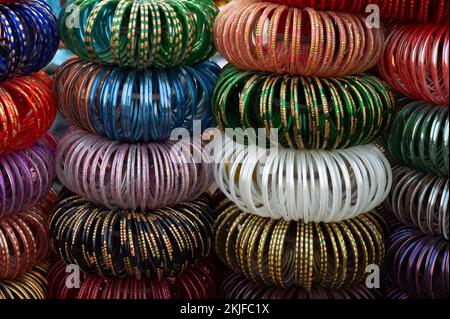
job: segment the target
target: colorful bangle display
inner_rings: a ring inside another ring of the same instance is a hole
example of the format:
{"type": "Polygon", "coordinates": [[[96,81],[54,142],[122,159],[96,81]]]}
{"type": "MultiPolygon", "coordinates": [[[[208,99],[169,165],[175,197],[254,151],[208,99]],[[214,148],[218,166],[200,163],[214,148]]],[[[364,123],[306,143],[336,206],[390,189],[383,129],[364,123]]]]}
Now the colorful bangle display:
{"type": "Polygon", "coordinates": [[[392,92],[384,82],[368,74],[339,78],[308,78],[242,71],[228,64],[223,70],[216,85],[213,97],[213,110],[221,128],[263,128],[267,138],[274,138],[271,129],[278,129],[278,142],[285,147],[304,149],[334,149],[369,143],[378,137],[390,123],[395,100],[392,92]]]}
{"type": "Polygon", "coordinates": [[[414,298],[448,298],[449,294],[449,242],[442,238],[425,235],[418,231],[405,227],[401,227],[392,234],[387,242],[386,267],[390,279],[403,291],[414,298]]]}
{"type": "Polygon", "coordinates": [[[13,280],[8,280],[0,281],[0,300],[5,299],[47,299],[47,289],[48,283],[46,278],[47,274],[48,267],[50,266],[45,262],[40,265],[35,267],[30,271],[21,275],[13,280]]]}
{"type": "Polygon", "coordinates": [[[118,209],[111,210],[101,206],[97,206],[80,196],[64,193],[58,200],[50,222],[50,238],[54,248],[60,257],[68,264],[78,264],[83,271],[113,277],[123,278],[128,275],[137,277],[137,279],[146,278],[160,280],[164,277],[177,274],[185,270],[187,266],[209,255],[213,233],[212,209],[210,203],[210,196],[205,194],[195,200],[156,210],[140,211],[129,211],[118,209]]]}
{"type": "Polygon", "coordinates": [[[0,218],[19,212],[34,205],[48,193],[55,177],[55,166],[56,140],[48,133],[47,133],[31,147],[22,151],[0,155],[0,218]]]}
{"type": "Polygon", "coordinates": [[[214,174],[217,185],[237,206],[245,212],[275,219],[302,220],[306,223],[313,222],[336,222],[352,218],[372,210],[381,204],[388,195],[392,183],[391,167],[381,151],[373,144],[358,146],[347,149],[331,151],[297,150],[278,148],[264,149],[252,145],[246,146],[236,143],[230,137],[225,137],[223,149],[215,155],[214,174]]]}
{"type": "Polygon", "coordinates": [[[217,295],[218,266],[209,260],[202,260],[196,264],[187,268],[184,272],[173,278],[166,278],[161,281],[157,281],[146,279],[138,280],[132,277],[107,279],[97,275],[84,274],[81,280],[79,289],[67,288],[66,283],[66,265],[61,262],[54,265],[49,271],[49,298],[52,299],[206,299],[215,298],[217,295]]]}
{"type": "Polygon", "coordinates": [[[48,75],[41,71],[32,75],[26,76],[15,77],[0,83],[0,155],[7,152],[21,150],[30,146],[50,128],[56,116],[56,102],[51,89],[53,81],[48,75]]]}
{"type": "Polygon", "coordinates": [[[35,266],[44,260],[47,255],[49,244],[48,233],[48,217],[51,209],[56,199],[56,194],[51,190],[44,199],[34,206],[12,216],[0,218],[0,279],[12,279],[25,272],[29,271],[35,266]]]}
{"type": "Polygon", "coordinates": [[[364,16],[339,12],[322,12],[307,8],[303,10],[267,2],[250,1],[233,1],[221,11],[214,24],[214,37],[219,52],[232,64],[243,69],[295,74],[306,76],[334,77],[360,73],[374,67],[383,49],[384,43],[384,34],[382,28],[370,28],[366,25],[364,16]]]}
{"type": "Polygon", "coordinates": [[[448,178],[429,175],[419,171],[415,171],[403,166],[395,166],[393,169],[393,182],[392,189],[387,199],[386,203],[390,209],[402,223],[419,228],[424,233],[444,236],[448,241],[449,237],[449,215],[448,211],[449,195],[449,187],[448,178]]]}
{"type": "Polygon", "coordinates": [[[118,207],[125,209],[152,209],[171,205],[197,197],[209,187],[213,179],[212,166],[202,150],[202,144],[194,141],[184,139],[175,141],[169,140],[163,143],[145,144],[130,144],[113,141],[71,127],[59,142],[56,163],[56,172],[61,183],[74,192],[85,197],[94,202],[111,208],[118,207]]]}
{"type": "Polygon", "coordinates": [[[0,4],[0,81],[4,81],[9,75],[14,74],[24,75],[39,71],[47,65],[52,59],[56,52],[59,42],[59,37],[57,33],[57,23],[56,18],[49,5],[44,0],[29,0],[6,4],[0,4]]]}
{"type": "Polygon", "coordinates": [[[270,286],[284,287],[299,286],[309,290],[316,284],[326,288],[340,288],[359,283],[366,275],[366,267],[370,264],[381,265],[384,255],[384,241],[385,227],[384,222],[379,215],[373,212],[361,215],[353,219],[337,223],[312,223],[306,224],[301,220],[297,222],[264,218],[240,211],[238,207],[229,201],[224,201],[217,207],[220,214],[215,222],[215,246],[217,255],[233,271],[242,273],[250,280],[270,286]]]}
{"type": "Polygon", "coordinates": [[[402,108],[396,115],[393,121],[387,140],[387,146],[389,151],[395,159],[410,167],[421,170],[425,172],[441,176],[447,176],[449,172],[449,118],[449,110],[448,106],[444,107],[434,106],[422,101],[415,101],[402,108]]]}
{"type": "Polygon", "coordinates": [[[397,91],[411,98],[425,100],[434,104],[443,105],[448,105],[449,101],[449,29],[448,25],[427,24],[427,25],[400,24],[394,26],[386,40],[386,45],[382,57],[378,63],[378,69],[384,79],[397,91]]]}
{"type": "Polygon", "coordinates": [[[381,299],[381,293],[376,289],[369,289],[363,284],[358,284],[351,287],[336,289],[329,289],[318,286],[314,287],[309,291],[299,287],[291,287],[287,288],[271,287],[250,281],[240,274],[231,272],[225,277],[222,289],[223,289],[223,297],[226,299],[381,299]]]}
{"type": "Polygon", "coordinates": [[[367,5],[377,5],[380,10],[381,16],[388,19],[393,19],[401,21],[423,22],[442,23],[449,20],[449,4],[448,0],[409,0],[405,1],[397,0],[335,0],[328,1],[306,0],[265,0],[270,2],[284,4],[301,8],[309,7],[321,10],[328,10],[345,11],[361,13],[371,13],[372,11],[366,12],[367,5]]]}
{"type": "Polygon", "coordinates": [[[96,63],[113,64],[141,69],[151,66],[170,67],[182,64],[192,65],[205,61],[215,53],[212,28],[214,20],[218,12],[218,8],[212,1],[194,0],[146,0],[142,1],[132,0],[110,0],[106,1],[94,0],[76,0],[63,8],[59,18],[59,27],[62,39],[68,48],[78,56],[96,63]],[[77,8],[80,20],[73,22],[73,11],[77,8]],[[77,27],[72,26],[77,22],[77,27]]]}
{"type": "Polygon", "coordinates": [[[215,121],[210,106],[213,87],[220,69],[214,62],[206,62],[194,67],[183,66],[171,69],[146,69],[142,71],[101,66],[75,58],[71,58],[60,67],[55,76],[55,94],[59,100],[59,110],[70,123],[85,130],[116,140],[132,142],[144,142],[163,141],[168,139],[173,129],[182,127],[193,131],[193,121],[200,121],[202,130],[215,126],[215,121]]]}

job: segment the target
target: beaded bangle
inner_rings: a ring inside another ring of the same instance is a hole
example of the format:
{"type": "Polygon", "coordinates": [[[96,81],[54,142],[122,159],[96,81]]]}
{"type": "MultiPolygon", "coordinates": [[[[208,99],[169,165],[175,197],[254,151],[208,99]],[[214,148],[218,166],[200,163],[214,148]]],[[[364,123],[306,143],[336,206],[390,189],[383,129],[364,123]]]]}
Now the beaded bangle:
{"type": "Polygon", "coordinates": [[[363,284],[358,284],[352,287],[342,288],[338,290],[324,288],[320,286],[315,286],[309,291],[299,287],[291,287],[287,288],[271,287],[256,283],[246,279],[244,275],[230,272],[225,278],[223,284],[223,295],[225,299],[380,299],[381,295],[379,291],[375,289],[369,289],[363,284]]]}
{"type": "Polygon", "coordinates": [[[31,268],[42,262],[47,255],[49,245],[49,241],[47,233],[48,227],[48,218],[49,212],[56,199],[56,194],[51,190],[42,201],[32,207],[8,217],[0,218],[0,279],[12,279],[23,273],[31,270],[31,268]]]}
{"type": "Polygon", "coordinates": [[[30,146],[50,128],[56,116],[56,103],[51,88],[53,80],[42,71],[32,75],[12,78],[7,81],[0,84],[0,155],[7,152],[21,150],[30,146]]]}
{"type": "Polygon", "coordinates": [[[49,298],[52,299],[208,299],[216,297],[217,293],[217,266],[209,260],[203,260],[198,263],[189,267],[182,273],[173,278],[166,278],[159,282],[147,279],[137,280],[132,277],[127,277],[123,279],[112,278],[108,279],[95,275],[82,273],[83,277],[80,282],[80,289],[75,289],[67,288],[66,281],[65,264],[61,262],[54,265],[49,271],[49,298]]]}
{"type": "Polygon", "coordinates": [[[363,16],[346,13],[322,12],[307,8],[303,10],[266,2],[251,1],[233,1],[221,11],[214,24],[214,32],[216,44],[219,51],[230,63],[246,70],[256,70],[283,73],[299,74],[305,76],[321,76],[325,77],[340,76],[363,72],[373,67],[376,63],[382,51],[384,43],[384,36],[382,28],[369,28],[366,24],[363,16]]]}
{"type": "Polygon", "coordinates": [[[0,4],[0,81],[4,81],[10,74],[19,74],[24,75],[39,71],[43,68],[51,61],[57,50],[59,42],[59,37],[57,33],[56,18],[50,7],[45,1],[39,0],[32,0],[28,1],[21,1],[16,3],[0,4]]]}
{"type": "Polygon", "coordinates": [[[47,299],[47,287],[48,283],[46,277],[49,266],[47,262],[45,262],[38,266],[34,267],[31,271],[24,273],[18,277],[13,280],[6,280],[0,281],[0,300],[5,299],[47,299]]]}
{"type": "Polygon", "coordinates": [[[123,278],[128,275],[133,275],[139,279],[148,278],[160,280],[164,277],[177,274],[185,270],[187,266],[208,255],[211,247],[213,221],[211,214],[210,199],[208,195],[203,195],[195,200],[156,210],[140,211],[126,211],[119,209],[111,210],[101,206],[97,206],[80,196],[63,193],[57,203],[50,222],[50,239],[55,250],[62,259],[68,264],[78,264],[83,271],[100,274],[106,276],[123,278]]]}
{"type": "Polygon", "coordinates": [[[384,222],[379,215],[373,212],[361,215],[353,219],[337,223],[312,223],[306,224],[301,220],[297,222],[264,218],[240,211],[238,207],[229,201],[225,200],[217,207],[220,214],[215,223],[215,246],[217,255],[232,270],[243,274],[250,280],[270,286],[284,287],[299,286],[311,291],[313,284],[328,288],[339,288],[358,283],[365,277],[365,269],[370,264],[380,265],[384,256],[384,243],[383,239],[385,232],[384,222]]]}
{"type": "Polygon", "coordinates": [[[423,234],[418,231],[405,227],[401,227],[392,234],[387,242],[386,263],[386,269],[391,280],[403,291],[414,298],[424,299],[425,298],[448,298],[449,294],[449,242],[439,237],[433,237],[423,234]]]}
{"type": "Polygon", "coordinates": [[[377,5],[380,9],[381,16],[388,19],[393,19],[401,21],[410,21],[418,23],[425,22],[442,23],[449,20],[449,4],[448,0],[409,0],[405,1],[395,0],[337,0],[327,1],[305,0],[265,0],[269,2],[284,4],[301,8],[309,7],[320,10],[347,11],[361,13],[366,13],[366,9],[368,5],[377,5]]]}
{"type": "Polygon", "coordinates": [[[205,61],[215,53],[213,42],[212,26],[219,9],[212,1],[194,0],[146,0],[142,1],[116,0],[103,1],[97,0],[74,0],[71,4],[62,9],[59,19],[59,27],[62,38],[67,47],[78,56],[96,63],[113,64],[141,69],[154,65],[162,67],[171,67],[181,64],[193,65],[205,61]],[[80,19],[78,27],[72,27],[74,5],[78,7],[80,19]]]}
{"type": "Polygon", "coordinates": [[[395,100],[392,92],[385,83],[370,75],[362,75],[328,79],[287,76],[242,71],[228,64],[220,75],[214,91],[213,100],[213,110],[221,128],[263,128],[267,138],[273,139],[272,129],[278,129],[278,142],[285,147],[304,149],[319,148],[334,149],[369,143],[378,137],[390,123],[395,100]]]}
{"type": "Polygon", "coordinates": [[[213,178],[212,171],[212,166],[201,149],[202,144],[183,139],[179,141],[169,140],[163,143],[156,144],[128,144],[115,141],[110,141],[95,135],[76,129],[72,128],[60,139],[56,160],[56,172],[61,183],[74,192],[83,196],[95,203],[101,204],[110,208],[117,207],[125,209],[152,209],[167,206],[197,197],[209,187],[213,178]]]}
{"type": "Polygon", "coordinates": [[[0,218],[4,217],[23,210],[34,205],[47,194],[52,184],[55,177],[55,163],[56,142],[49,132],[31,147],[22,151],[0,155],[0,218]]]}
{"type": "Polygon", "coordinates": [[[423,25],[400,24],[393,27],[387,39],[383,54],[378,64],[378,69],[384,79],[397,91],[411,98],[425,100],[434,104],[443,105],[448,105],[449,97],[449,30],[448,25],[440,25],[430,24],[422,26],[423,25]]]}
{"type": "Polygon", "coordinates": [[[359,146],[347,149],[331,151],[295,150],[279,148],[265,149],[252,145],[246,146],[236,143],[226,136],[223,151],[215,155],[214,174],[217,185],[229,199],[245,212],[275,219],[295,220],[303,220],[307,223],[312,222],[336,222],[352,218],[372,210],[383,202],[390,190],[392,179],[390,164],[380,150],[373,144],[359,146]]]}
{"type": "Polygon", "coordinates": [[[194,121],[200,121],[201,129],[205,129],[215,126],[215,120],[210,107],[212,90],[220,69],[214,62],[206,62],[193,68],[185,66],[172,69],[147,69],[143,71],[106,67],[74,58],[68,60],[60,67],[55,76],[55,94],[59,99],[59,110],[70,123],[90,132],[105,136],[111,139],[132,142],[142,142],[163,141],[168,139],[173,129],[183,127],[192,131],[194,121]]]}
{"type": "Polygon", "coordinates": [[[448,106],[444,107],[434,106],[421,101],[417,101],[409,104],[402,108],[396,115],[393,121],[387,140],[387,146],[389,151],[395,159],[405,164],[410,167],[441,176],[448,176],[449,168],[449,161],[448,156],[450,148],[449,145],[449,111],[448,106]]]}
{"type": "Polygon", "coordinates": [[[392,189],[387,199],[386,203],[390,209],[402,223],[419,228],[424,233],[444,236],[448,241],[449,237],[449,216],[448,212],[449,192],[449,186],[448,179],[444,177],[438,177],[430,175],[401,166],[395,166],[393,169],[393,182],[392,189]]]}

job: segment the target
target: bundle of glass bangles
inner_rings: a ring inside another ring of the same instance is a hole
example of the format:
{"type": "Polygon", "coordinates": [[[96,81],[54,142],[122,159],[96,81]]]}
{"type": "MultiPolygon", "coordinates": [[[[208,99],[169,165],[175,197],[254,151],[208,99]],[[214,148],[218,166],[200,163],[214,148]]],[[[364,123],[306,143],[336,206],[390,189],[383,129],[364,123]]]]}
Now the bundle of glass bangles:
{"type": "Polygon", "coordinates": [[[49,281],[49,298],[54,299],[202,299],[215,298],[217,295],[218,268],[215,262],[205,259],[189,267],[182,273],[172,278],[166,278],[159,281],[147,279],[143,280],[138,280],[133,277],[125,277],[124,279],[112,278],[107,279],[101,276],[83,273],[84,278],[82,279],[80,289],[69,289],[66,285],[66,274],[65,270],[66,266],[63,262],[56,263],[49,271],[48,275],[49,281]]]}
{"type": "Polygon", "coordinates": [[[220,74],[213,96],[213,111],[221,128],[264,128],[267,137],[271,137],[271,129],[278,129],[278,142],[285,147],[304,149],[317,148],[334,149],[369,143],[378,137],[390,125],[394,103],[394,95],[385,83],[373,76],[365,74],[340,78],[309,78],[243,71],[228,64],[220,74]]]}
{"type": "Polygon", "coordinates": [[[5,299],[47,299],[47,288],[48,284],[46,276],[49,266],[48,262],[44,262],[35,267],[30,271],[22,274],[15,279],[7,280],[0,280],[0,300],[5,299]]]}
{"type": "Polygon", "coordinates": [[[88,62],[84,62],[78,58],[71,58],[60,67],[55,76],[55,94],[59,100],[59,110],[70,123],[90,132],[116,140],[131,142],[144,142],[163,141],[168,139],[175,128],[185,128],[192,131],[194,121],[199,121],[202,130],[214,126],[215,122],[210,106],[211,93],[220,69],[214,62],[205,62],[194,67],[184,66],[168,69],[149,68],[141,71],[131,69],[103,66],[88,62]]]}
{"type": "Polygon", "coordinates": [[[60,32],[65,45],[75,54],[83,59],[102,64],[113,64],[141,69],[151,66],[170,67],[182,64],[193,65],[207,60],[215,51],[212,40],[212,24],[218,12],[217,8],[212,2],[199,0],[176,1],[172,0],[162,1],[133,1],[121,0],[110,2],[97,0],[93,1],[75,0],[69,5],[63,8],[60,18],[60,32]],[[78,26],[74,27],[71,16],[74,6],[78,7],[80,20],[78,26]]]}

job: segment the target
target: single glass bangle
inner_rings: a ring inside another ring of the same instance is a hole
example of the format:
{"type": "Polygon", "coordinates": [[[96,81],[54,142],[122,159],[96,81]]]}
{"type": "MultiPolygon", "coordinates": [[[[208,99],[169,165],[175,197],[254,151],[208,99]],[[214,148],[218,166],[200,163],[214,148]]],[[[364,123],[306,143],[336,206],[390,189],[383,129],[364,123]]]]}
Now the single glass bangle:
{"type": "Polygon", "coordinates": [[[262,148],[252,144],[247,146],[234,142],[229,136],[224,136],[222,148],[214,155],[214,176],[218,186],[226,196],[245,212],[275,219],[294,220],[303,220],[307,223],[312,222],[337,222],[355,217],[374,209],[382,203],[388,195],[392,181],[391,168],[388,161],[379,149],[373,144],[352,147],[347,149],[330,151],[322,150],[296,150],[281,148],[262,148]]]}
{"type": "Polygon", "coordinates": [[[47,299],[47,271],[49,267],[48,261],[43,263],[35,267],[30,271],[22,274],[18,277],[12,280],[0,280],[0,300],[4,299],[9,300],[21,300],[25,299],[29,300],[40,299],[47,299]]]}
{"type": "Polygon", "coordinates": [[[106,206],[110,208],[119,207],[123,209],[153,209],[171,205],[197,197],[209,187],[213,179],[212,166],[210,159],[202,150],[202,143],[190,140],[168,140],[162,143],[138,144],[131,144],[108,140],[93,134],[71,127],[60,140],[56,157],[56,173],[62,184],[72,191],[87,198],[92,202],[106,206]]]}
{"type": "Polygon", "coordinates": [[[63,190],[59,198],[50,221],[50,239],[57,254],[68,264],[77,264],[83,271],[109,277],[125,278],[127,276],[132,276],[138,279],[146,278],[158,280],[181,273],[190,265],[207,256],[211,249],[213,233],[213,214],[209,195],[205,194],[189,202],[184,202],[155,210],[141,210],[137,211],[108,208],[96,205],[84,198],[63,190]]]}
{"type": "Polygon", "coordinates": [[[55,75],[54,91],[58,99],[59,110],[62,114],[71,124],[90,132],[116,140],[131,142],[151,142],[167,140],[175,128],[185,128],[192,132],[195,120],[199,122],[201,130],[215,126],[215,120],[210,107],[212,91],[220,69],[214,62],[205,62],[194,67],[182,66],[170,69],[146,69],[142,71],[113,67],[106,67],[89,62],[85,62],[78,58],[71,58],[58,69],[55,75]]]}
{"type": "Polygon", "coordinates": [[[384,82],[371,75],[365,74],[340,78],[312,78],[245,71],[240,70],[231,65],[227,65],[220,74],[213,95],[213,108],[218,124],[222,129],[233,128],[252,129],[256,131],[261,127],[267,139],[273,139],[284,147],[303,149],[335,149],[369,143],[377,138],[390,124],[395,101],[392,92],[384,82]]]}
{"type": "Polygon", "coordinates": [[[218,12],[218,8],[212,1],[192,0],[169,0],[161,1],[145,0],[141,1],[133,0],[112,0],[106,1],[94,0],[75,0],[63,8],[59,17],[59,29],[65,45],[76,55],[86,60],[103,64],[113,64],[141,69],[151,66],[166,67],[171,67],[182,64],[194,65],[205,61],[215,53],[212,30],[214,20],[218,12]],[[79,21],[73,21],[73,9],[78,8],[79,21]],[[75,28],[74,22],[79,23],[75,28]]]}

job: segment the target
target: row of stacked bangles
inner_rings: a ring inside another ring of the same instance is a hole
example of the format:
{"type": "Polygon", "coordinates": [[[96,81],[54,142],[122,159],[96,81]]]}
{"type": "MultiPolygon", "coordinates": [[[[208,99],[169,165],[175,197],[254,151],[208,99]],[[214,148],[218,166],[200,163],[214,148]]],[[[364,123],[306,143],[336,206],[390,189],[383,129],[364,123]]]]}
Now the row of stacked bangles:
{"type": "Polygon", "coordinates": [[[440,299],[449,297],[449,0],[237,0],[216,2],[212,0],[73,0],[66,4],[57,17],[45,0],[0,0],[0,299],[314,299],[440,299]],[[74,54],[51,75],[43,71],[62,44],[74,54]],[[58,111],[71,126],[57,142],[50,131],[58,111]],[[78,267],[81,285],[71,286],[68,277],[78,267]],[[216,63],[219,55],[229,62],[224,66],[216,63]]]}

